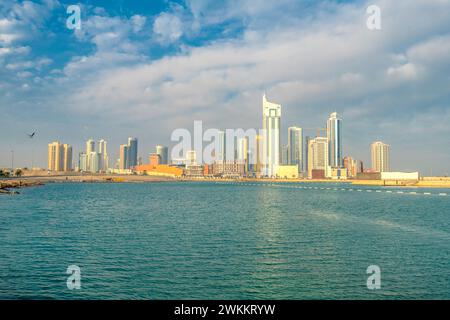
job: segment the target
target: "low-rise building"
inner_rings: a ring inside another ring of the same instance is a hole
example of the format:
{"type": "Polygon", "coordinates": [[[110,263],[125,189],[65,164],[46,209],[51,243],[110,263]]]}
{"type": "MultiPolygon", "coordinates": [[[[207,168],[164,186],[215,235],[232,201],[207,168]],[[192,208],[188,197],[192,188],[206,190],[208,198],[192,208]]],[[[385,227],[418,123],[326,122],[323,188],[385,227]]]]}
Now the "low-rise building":
{"type": "Polygon", "coordinates": [[[202,165],[196,164],[192,164],[190,165],[186,165],[185,171],[184,173],[186,177],[194,177],[192,178],[198,177],[196,178],[205,176],[204,175],[204,166],[202,165]]]}
{"type": "Polygon", "coordinates": [[[292,179],[296,179],[300,176],[299,175],[298,165],[281,165],[276,168],[276,173],[277,177],[281,178],[292,179]]]}
{"type": "Polygon", "coordinates": [[[413,180],[418,181],[420,177],[418,172],[381,172],[381,180],[396,180],[400,181],[413,180]]]}
{"type": "Polygon", "coordinates": [[[232,162],[216,162],[211,165],[211,172],[213,176],[222,177],[243,177],[245,174],[245,163],[243,163],[235,161],[230,161],[232,162]]]}
{"type": "Polygon", "coordinates": [[[330,167],[329,170],[329,178],[333,179],[334,180],[346,180],[347,178],[347,168],[337,167],[330,167]]]}

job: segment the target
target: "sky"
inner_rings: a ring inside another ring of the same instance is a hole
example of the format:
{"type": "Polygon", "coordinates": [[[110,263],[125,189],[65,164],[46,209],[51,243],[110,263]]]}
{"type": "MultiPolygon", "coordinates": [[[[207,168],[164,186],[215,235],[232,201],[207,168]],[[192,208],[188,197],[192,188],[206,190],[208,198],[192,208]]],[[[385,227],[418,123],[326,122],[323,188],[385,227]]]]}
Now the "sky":
{"type": "Polygon", "coordinates": [[[400,171],[419,171],[423,174],[446,175],[450,170],[450,0],[373,0],[369,1],[293,0],[264,1],[260,0],[162,0],[74,1],[57,0],[27,1],[1,0],[0,6],[0,167],[10,166],[13,149],[15,166],[24,167],[37,166],[46,167],[48,143],[56,140],[73,145],[75,160],[89,138],[107,140],[110,158],[117,159],[120,144],[126,143],[129,136],[139,138],[139,154],[145,161],[157,143],[172,146],[170,135],[177,128],[192,129],[194,120],[202,120],[204,128],[260,128],[262,123],[262,96],[265,91],[269,100],[282,105],[283,144],[287,142],[287,127],[295,126],[305,127],[305,135],[315,135],[317,126],[323,128],[330,113],[336,111],[343,119],[343,153],[364,161],[370,167],[370,143],[379,139],[391,145],[391,168],[400,171]],[[81,9],[81,30],[70,30],[66,25],[68,5],[79,5],[81,9]],[[365,24],[369,16],[365,9],[376,4],[381,10],[381,30],[369,30],[365,24]],[[31,140],[26,134],[36,130],[38,134],[31,140]]]}

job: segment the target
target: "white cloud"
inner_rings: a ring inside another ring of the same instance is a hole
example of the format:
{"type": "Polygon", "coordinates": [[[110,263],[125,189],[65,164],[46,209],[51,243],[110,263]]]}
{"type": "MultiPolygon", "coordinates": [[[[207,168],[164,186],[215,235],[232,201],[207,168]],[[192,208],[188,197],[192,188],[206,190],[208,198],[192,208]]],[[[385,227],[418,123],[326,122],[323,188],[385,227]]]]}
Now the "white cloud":
{"type": "Polygon", "coordinates": [[[387,74],[396,78],[404,79],[409,80],[413,80],[417,78],[418,76],[418,69],[414,64],[410,63],[406,63],[406,64],[399,66],[394,67],[390,67],[387,71],[387,74]]]}
{"type": "Polygon", "coordinates": [[[173,14],[167,13],[162,13],[155,19],[153,27],[153,32],[157,35],[159,40],[164,43],[169,43],[177,41],[183,34],[183,26],[181,21],[179,17],[173,14]]]}
{"type": "Polygon", "coordinates": [[[146,22],[146,17],[141,15],[135,15],[131,17],[131,21],[133,29],[133,32],[137,33],[141,31],[142,31],[145,26],[146,22]]]}

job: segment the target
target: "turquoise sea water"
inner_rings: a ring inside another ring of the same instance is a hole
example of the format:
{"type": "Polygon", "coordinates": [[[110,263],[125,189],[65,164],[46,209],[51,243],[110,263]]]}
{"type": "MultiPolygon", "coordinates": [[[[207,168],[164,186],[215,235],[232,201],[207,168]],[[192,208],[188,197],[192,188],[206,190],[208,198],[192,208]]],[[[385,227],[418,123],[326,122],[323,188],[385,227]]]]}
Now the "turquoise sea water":
{"type": "Polygon", "coordinates": [[[400,189],[357,187],[340,184],[271,184],[251,183],[241,184],[198,182],[170,182],[142,184],[54,184],[21,190],[21,195],[0,197],[0,298],[25,299],[415,299],[450,299],[450,196],[437,195],[447,190],[403,189],[403,195],[396,192],[400,189]],[[69,290],[66,285],[66,268],[74,264],[81,268],[81,290],[69,290]],[[381,269],[381,290],[368,290],[366,269],[369,265],[378,265],[381,269]]]}

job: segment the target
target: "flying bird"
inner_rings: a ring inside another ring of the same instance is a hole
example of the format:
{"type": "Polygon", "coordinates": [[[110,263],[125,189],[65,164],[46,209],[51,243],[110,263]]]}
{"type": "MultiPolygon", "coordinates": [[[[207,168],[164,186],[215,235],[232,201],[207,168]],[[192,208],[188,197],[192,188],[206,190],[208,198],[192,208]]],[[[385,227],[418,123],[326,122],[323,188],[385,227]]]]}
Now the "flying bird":
{"type": "Polygon", "coordinates": [[[36,133],[36,132],[35,130],[32,134],[28,134],[27,132],[27,136],[28,135],[30,139],[34,138],[34,137],[36,133]]]}

